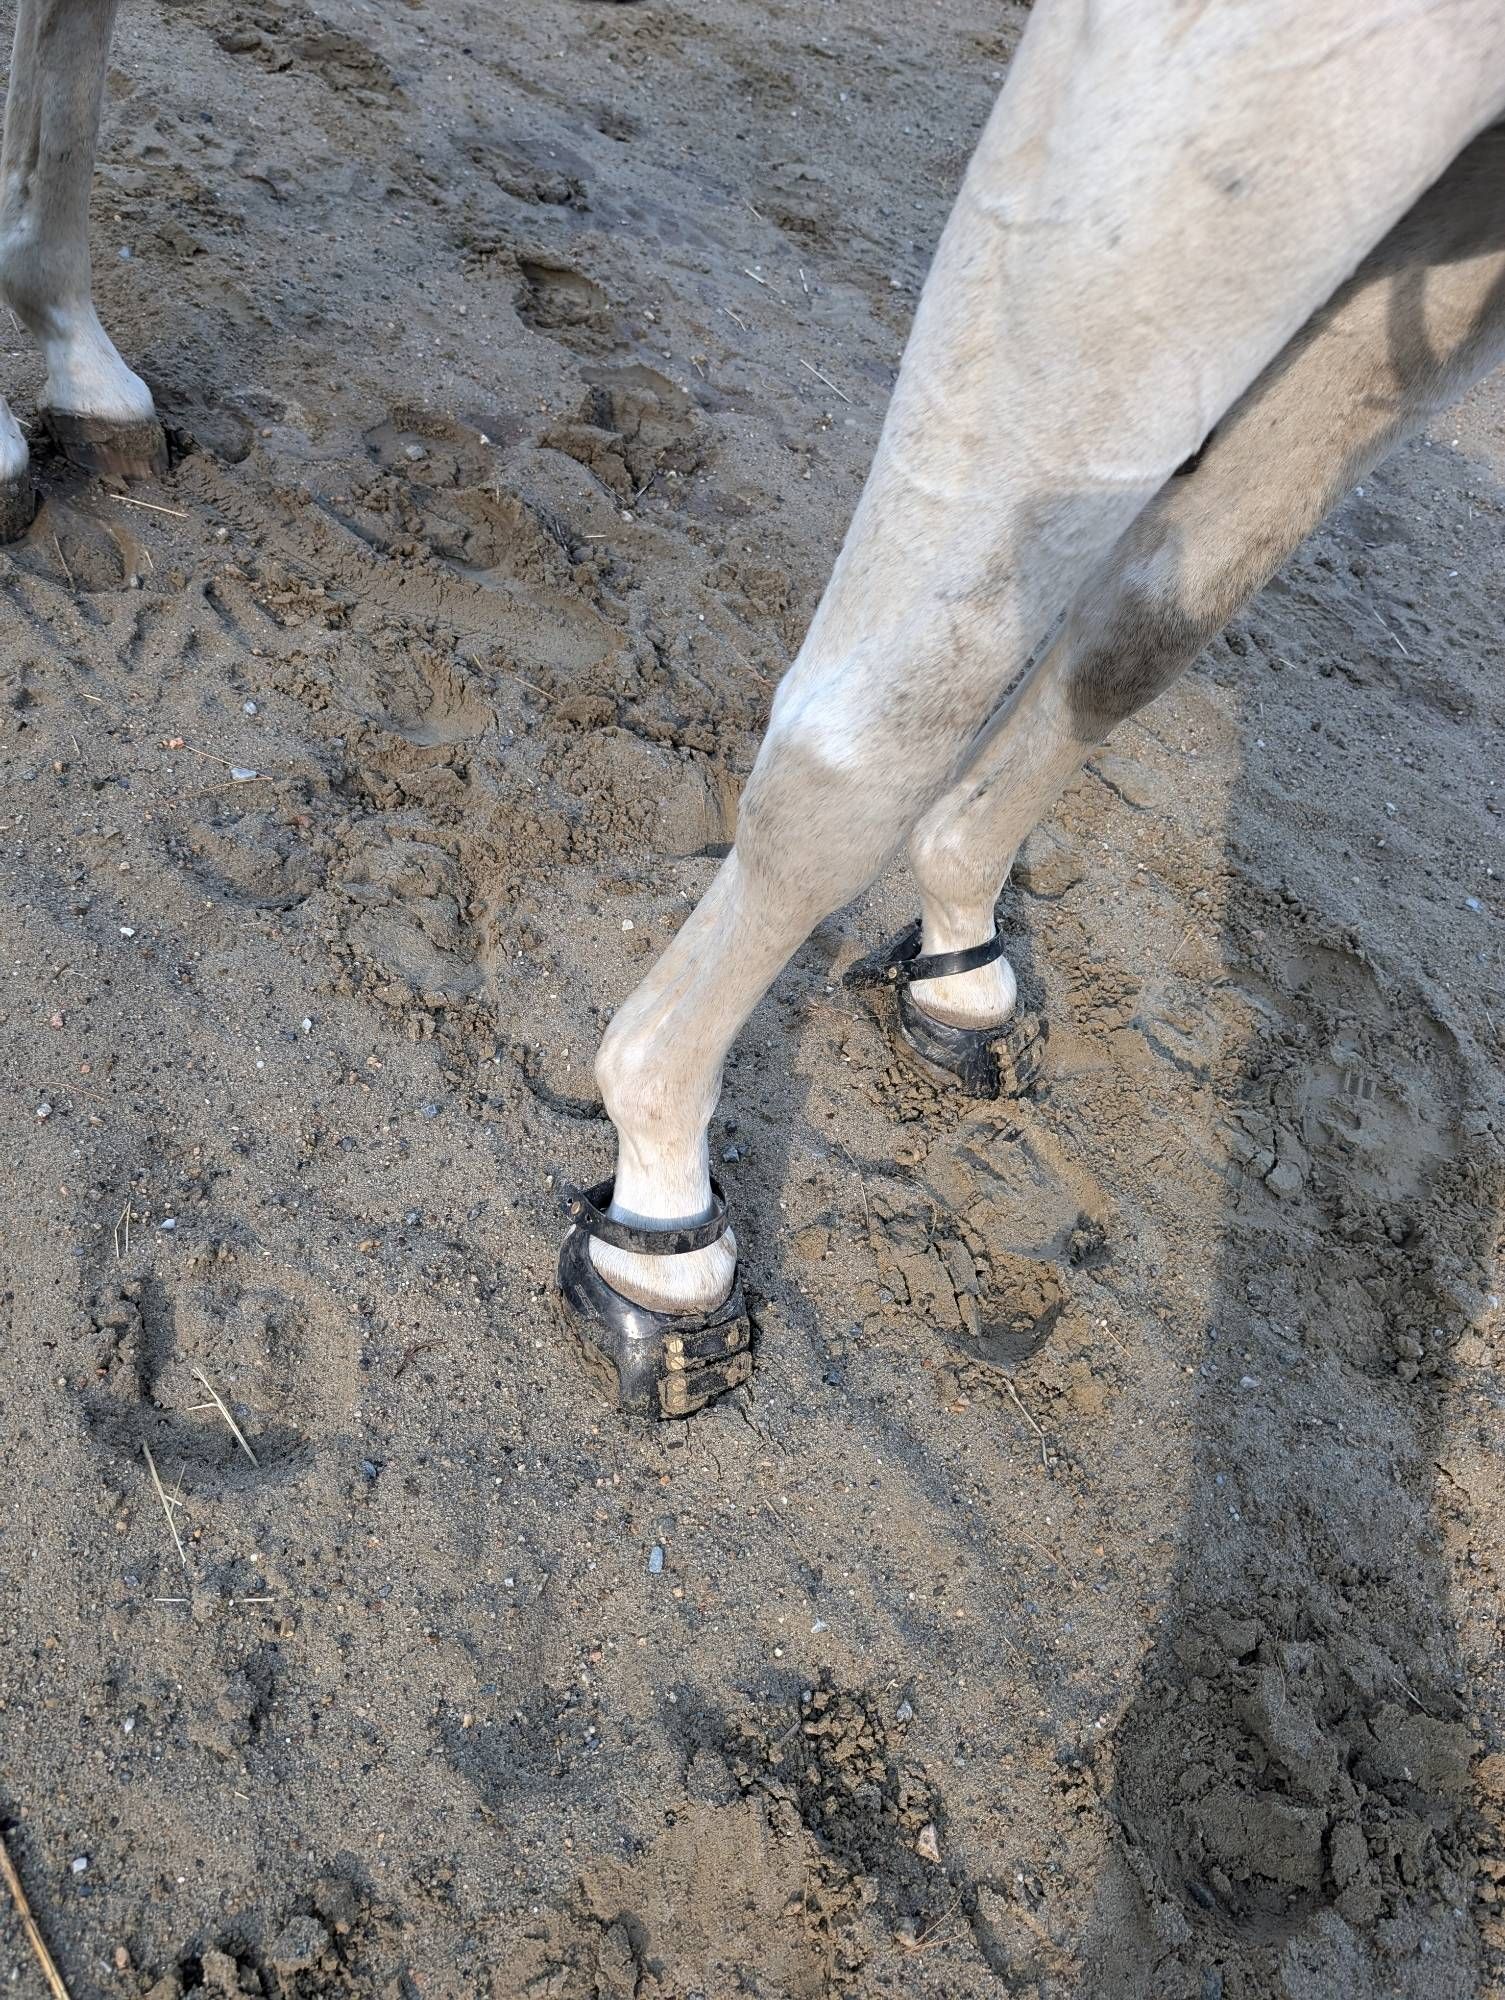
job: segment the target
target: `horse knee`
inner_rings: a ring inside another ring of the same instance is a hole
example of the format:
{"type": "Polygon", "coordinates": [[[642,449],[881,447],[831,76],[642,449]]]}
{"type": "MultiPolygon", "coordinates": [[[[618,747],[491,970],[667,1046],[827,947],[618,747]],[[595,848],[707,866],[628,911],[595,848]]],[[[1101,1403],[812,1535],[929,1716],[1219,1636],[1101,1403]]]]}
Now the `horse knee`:
{"type": "Polygon", "coordinates": [[[775,713],[739,808],[735,851],[750,891],[805,931],[862,892],[903,838],[919,807],[904,794],[908,775],[889,731],[873,727],[834,704],[814,700],[786,717],[775,713]]]}

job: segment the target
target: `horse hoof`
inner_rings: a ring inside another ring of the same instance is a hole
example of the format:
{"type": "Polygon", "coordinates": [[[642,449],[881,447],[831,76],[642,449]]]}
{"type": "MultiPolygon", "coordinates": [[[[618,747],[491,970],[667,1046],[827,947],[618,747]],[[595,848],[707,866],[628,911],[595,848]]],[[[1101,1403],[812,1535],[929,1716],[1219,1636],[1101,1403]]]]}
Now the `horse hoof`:
{"type": "Polygon", "coordinates": [[[118,420],[45,408],[40,417],[47,432],[69,462],[92,476],[129,479],[160,478],[168,471],[168,453],[164,431],[156,417],[118,420]]]}
{"type": "MultiPolygon", "coordinates": [[[[564,1206],[573,1220],[561,1246],[557,1278],[559,1294],[585,1358],[622,1414],[657,1419],[684,1418],[751,1378],[751,1326],[739,1281],[722,1304],[703,1314],[671,1314],[639,1305],[619,1293],[596,1271],[589,1248],[592,1235],[632,1238],[623,1247],[673,1254],[678,1249],[703,1246],[682,1241],[686,1232],[630,1229],[605,1219],[611,1198],[610,1181],[588,1191],[565,1189],[564,1206]]],[[[724,1206],[716,1190],[721,1229],[725,1227],[724,1206]]]]}
{"type": "Polygon", "coordinates": [[[889,1037],[899,1056],[933,1080],[975,1099],[1009,1099],[1030,1096],[1040,1079],[1048,1027],[1039,1016],[1015,1012],[1005,1023],[989,1028],[966,1028],[940,1022],[921,1008],[908,987],[900,987],[894,997],[889,1037]]]}
{"type": "Polygon", "coordinates": [[[933,1082],[974,1099],[1021,1098],[1031,1093],[1040,1079],[1048,1027],[1038,1016],[1017,1011],[998,1026],[971,1028],[947,1024],[928,1014],[913,996],[913,981],[969,968],[962,960],[986,962],[982,954],[1002,955],[1001,943],[946,957],[921,958],[919,922],[849,969],[845,983],[859,990],[871,990],[888,1001],[883,1024],[897,1055],[933,1082]]]}
{"type": "Polygon", "coordinates": [[[29,470],[0,481],[0,544],[16,541],[27,531],[35,515],[36,496],[29,470]]]}

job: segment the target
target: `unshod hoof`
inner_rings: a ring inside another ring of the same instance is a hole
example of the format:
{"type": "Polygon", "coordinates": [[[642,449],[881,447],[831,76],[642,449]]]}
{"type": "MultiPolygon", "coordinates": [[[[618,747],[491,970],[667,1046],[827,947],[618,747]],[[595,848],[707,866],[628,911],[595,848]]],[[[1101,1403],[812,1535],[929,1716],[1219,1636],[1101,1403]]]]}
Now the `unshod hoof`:
{"type": "Polygon", "coordinates": [[[24,470],[15,476],[0,481],[0,543],[14,542],[26,533],[34,517],[36,500],[35,491],[29,471],[24,470]]]}
{"type": "Polygon", "coordinates": [[[71,463],[93,476],[132,479],[161,478],[169,469],[165,433],[155,416],[140,419],[116,420],[49,409],[41,411],[41,420],[54,442],[71,463]]]}

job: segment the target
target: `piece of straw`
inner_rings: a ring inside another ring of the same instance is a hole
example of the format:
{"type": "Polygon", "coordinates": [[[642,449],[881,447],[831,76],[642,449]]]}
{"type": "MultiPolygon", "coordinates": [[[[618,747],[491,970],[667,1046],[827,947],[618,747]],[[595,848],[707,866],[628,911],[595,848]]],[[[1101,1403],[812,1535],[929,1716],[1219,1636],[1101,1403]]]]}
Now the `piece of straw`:
{"type": "Polygon", "coordinates": [[[196,1365],[191,1372],[206,1390],[212,1399],[212,1404],[220,1413],[236,1441],[254,1466],[260,1465],[256,1455],[227,1406],[202,1369],[196,1365]]]}
{"type": "Polygon", "coordinates": [[[0,1835],[0,1872],[12,1897],[24,1932],[55,2000],[71,2000],[68,1990],[36,1923],[23,1887],[3,1839],[0,1835]]]}

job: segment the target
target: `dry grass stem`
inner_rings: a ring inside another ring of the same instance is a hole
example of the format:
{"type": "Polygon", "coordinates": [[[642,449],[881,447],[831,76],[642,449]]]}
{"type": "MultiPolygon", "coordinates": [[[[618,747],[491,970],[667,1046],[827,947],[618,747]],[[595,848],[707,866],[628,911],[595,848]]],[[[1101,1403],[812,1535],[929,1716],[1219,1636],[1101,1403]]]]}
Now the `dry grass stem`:
{"type": "Polygon", "coordinates": [[[231,1433],[253,1466],[260,1466],[256,1455],[227,1406],[201,1368],[196,1365],[191,1372],[206,1390],[212,1400],[211,1404],[197,1407],[215,1407],[219,1412],[231,1433]]]}
{"type": "Polygon", "coordinates": [[[806,369],[826,386],[844,402],[850,405],[853,401],[843,390],[822,371],[801,357],[800,365],[806,369]]]}
{"type": "Polygon", "coordinates": [[[163,1487],[150,1447],[143,1442],[142,1448],[156,1492],[163,1509],[180,1561],[187,1567],[186,1552],[174,1520],[172,1510],[173,1506],[182,1504],[180,1498],[170,1498],[163,1487]]]}
{"type": "Polygon", "coordinates": [[[187,512],[118,493],[109,496],[120,503],[180,519],[191,518],[187,512]]]}
{"type": "Polygon", "coordinates": [[[69,1992],[36,1923],[22,1885],[2,1837],[0,1837],[0,1870],[14,1903],[24,1932],[55,2000],[70,2000],[69,1992]]]}
{"type": "Polygon", "coordinates": [[[1022,1403],[1011,1382],[1006,1375],[1001,1377],[1003,1388],[1017,1411],[1039,1440],[1042,1466],[1048,1466],[1048,1458],[1044,1431],[1022,1403]]]}
{"type": "Polygon", "coordinates": [[[788,301],[783,296],[771,283],[749,267],[744,267],[744,274],[751,278],[780,302],[787,305],[788,301]]]}

